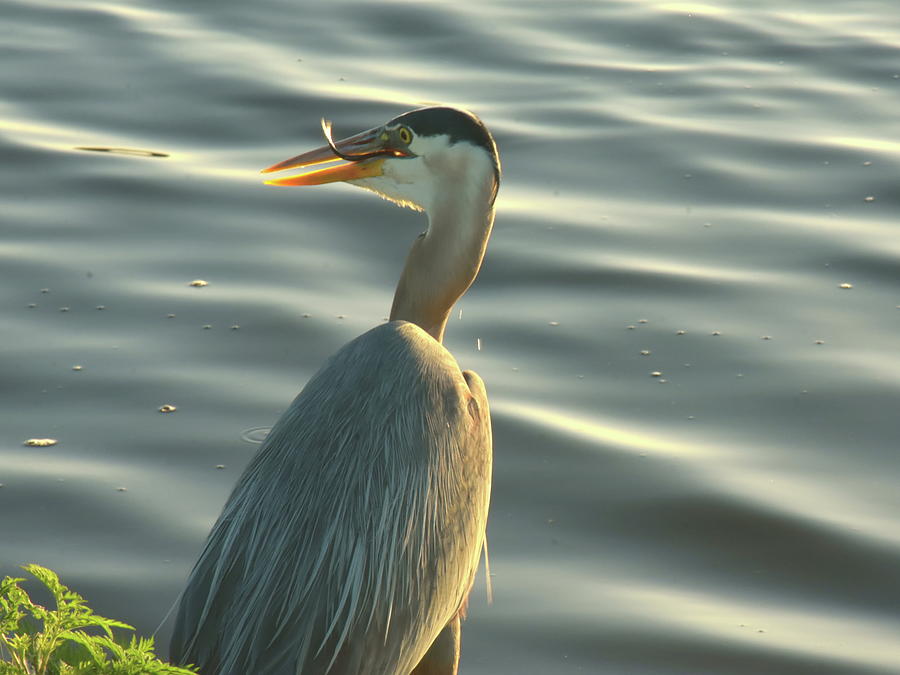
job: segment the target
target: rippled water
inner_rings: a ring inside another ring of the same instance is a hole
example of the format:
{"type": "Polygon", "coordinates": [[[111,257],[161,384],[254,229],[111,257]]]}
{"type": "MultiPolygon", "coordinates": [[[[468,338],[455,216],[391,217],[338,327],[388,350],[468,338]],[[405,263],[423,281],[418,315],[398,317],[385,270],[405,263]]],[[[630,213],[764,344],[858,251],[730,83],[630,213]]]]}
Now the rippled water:
{"type": "Polygon", "coordinates": [[[0,484],[0,573],[30,561],[50,566],[105,613],[152,632],[172,603],[233,483],[257,446],[244,440],[270,425],[327,355],[385,317],[403,258],[423,219],[352,188],[276,189],[261,185],[258,169],[321,143],[319,117],[334,119],[337,136],[368,128],[419,104],[439,101],[472,108],[498,138],[504,170],[496,227],[482,274],[454,314],[445,341],[463,366],[480,372],[491,394],[495,433],[495,480],[490,529],[494,603],[488,605],[480,578],[463,635],[463,673],[900,673],[900,440],[900,6],[890,1],[574,2],[215,3],[6,0],[0,7],[0,484]],[[56,437],[53,447],[25,447],[31,437],[56,437]],[[145,153],[89,152],[84,147],[138,149],[145,153]]]}

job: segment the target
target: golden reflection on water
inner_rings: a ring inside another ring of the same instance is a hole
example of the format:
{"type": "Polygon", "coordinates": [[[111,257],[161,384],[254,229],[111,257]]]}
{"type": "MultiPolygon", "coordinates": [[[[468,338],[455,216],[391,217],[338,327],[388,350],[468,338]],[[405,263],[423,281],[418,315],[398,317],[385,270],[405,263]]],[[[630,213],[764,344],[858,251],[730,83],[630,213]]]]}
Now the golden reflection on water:
{"type": "MultiPolygon", "coordinates": [[[[674,259],[668,260],[643,256],[626,257],[621,255],[613,259],[603,261],[604,269],[620,269],[645,275],[664,276],[689,279],[703,279],[717,283],[740,283],[746,285],[782,284],[786,279],[785,275],[750,268],[745,270],[707,265],[677,263],[674,259]]],[[[593,259],[595,265],[600,264],[595,255],[593,259]]]]}
{"type": "Polygon", "coordinates": [[[875,152],[893,155],[900,155],[900,142],[882,139],[853,137],[828,137],[821,139],[822,143],[863,150],[870,150],[875,152]]]}
{"type": "MultiPolygon", "coordinates": [[[[819,484],[817,478],[784,471],[780,472],[777,480],[772,478],[772,467],[777,460],[758,452],[759,462],[737,462],[729,467],[718,467],[713,478],[715,487],[746,502],[758,510],[768,510],[782,518],[793,518],[803,523],[805,527],[814,526],[831,528],[836,536],[855,536],[897,548],[900,544],[900,529],[895,519],[884,517],[881,507],[853,497],[864,493],[865,476],[847,480],[847,485],[858,482],[858,488],[844,491],[819,484]]],[[[876,495],[873,481],[869,480],[869,495],[876,495]]]]}
{"type": "Polygon", "coordinates": [[[608,419],[595,414],[590,417],[523,402],[500,400],[491,404],[492,413],[512,417],[521,422],[532,424],[618,450],[687,459],[716,459],[715,463],[695,463],[691,465],[695,478],[717,492],[722,492],[754,509],[785,513],[802,521],[836,529],[840,533],[854,531],[860,536],[894,545],[900,544],[900,528],[891,520],[885,520],[877,510],[870,510],[868,506],[798,475],[783,472],[779,481],[772,481],[772,466],[779,461],[765,449],[748,445],[739,441],[720,438],[709,430],[681,437],[671,434],[667,436],[630,426],[620,419],[608,419]],[[823,512],[821,504],[830,504],[833,508],[823,512]],[[716,467],[713,473],[703,468],[716,467]]]}
{"type": "Polygon", "coordinates": [[[0,131],[13,132],[20,134],[26,134],[40,136],[46,136],[71,137],[75,133],[58,126],[54,126],[46,125],[26,120],[6,118],[7,119],[0,119],[0,131]]]}
{"type": "Polygon", "coordinates": [[[669,630],[679,633],[692,633],[705,635],[717,642],[749,643],[758,648],[761,642],[767,649],[803,655],[814,649],[817,655],[838,661],[845,660],[882,667],[898,663],[899,651],[885,647],[891,644],[892,638],[882,619],[868,620],[856,614],[844,615],[830,607],[811,614],[805,606],[792,609],[788,603],[774,603],[765,594],[754,601],[719,588],[715,593],[703,593],[692,590],[662,586],[653,587],[642,578],[640,586],[618,584],[605,590],[605,594],[615,596],[608,601],[616,607],[630,607],[641,614],[641,623],[648,619],[669,625],[669,630]]]}
{"type": "Polygon", "coordinates": [[[157,151],[134,148],[99,146],[79,146],[74,148],[75,150],[132,156],[154,158],[166,158],[170,156],[168,153],[157,151]]]}
{"type": "Polygon", "coordinates": [[[720,453],[717,448],[696,438],[684,440],[672,436],[667,438],[647,431],[628,427],[619,420],[605,419],[595,415],[589,418],[570,413],[522,402],[503,400],[491,404],[492,412],[516,418],[520,420],[597,443],[628,451],[636,450],[649,453],[679,457],[710,457],[720,453]]]}
{"type": "MultiPolygon", "coordinates": [[[[390,87],[359,84],[354,84],[350,86],[345,82],[322,81],[315,83],[317,91],[327,93],[331,98],[358,103],[362,101],[389,103],[399,110],[405,107],[413,108],[424,107],[435,103],[424,102],[415,92],[422,93],[416,86],[409,90],[390,87]]],[[[455,104],[451,102],[445,102],[441,104],[455,105],[466,109],[466,105],[455,104]]]]}
{"type": "MultiPolygon", "coordinates": [[[[775,11],[772,16],[783,23],[794,23],[805,28],[813,27],[820,30],[826,30],[840,36],[879,42],[887,46],[895,48],[900,47],[897,33],[889,21],[874,24],[871,19],[871,13],[854,11],[828,11],[829,8],[816,6],[816,12],[800,12],[787,10],[775,11]]],[[[842,10],[850,9],[850,5],[844,4],[834,5],[842,10]]]]}
{"type": "Polygon", "coordinates": [[[722,15],[726,13],[725,9],[715,6],[697,3],[664,3],[653,6],[655,10],[665,11],[695,15],[704,15],[709,16],[722,15]]]}
{"type": "Polygon", "coordinates": [[[136,21],[152,23],[170,19],[172,15],[170,14],[130,6],[120,3],[115,4],[107,3],[98,3],[91,6],[96,11],[109,14],[123,18],[131,19],[136,21]]]}

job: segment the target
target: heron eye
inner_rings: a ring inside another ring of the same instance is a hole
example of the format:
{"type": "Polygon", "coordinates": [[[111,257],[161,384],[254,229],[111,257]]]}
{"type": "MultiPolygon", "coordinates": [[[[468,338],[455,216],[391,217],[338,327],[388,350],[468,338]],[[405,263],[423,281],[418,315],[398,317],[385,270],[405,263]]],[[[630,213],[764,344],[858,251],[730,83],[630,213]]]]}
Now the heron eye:
{"type": "Polygon", "coordinates": [[[398,135],[401,142],[408,145],[412,140],[412,133],[408,127],[401,126],[398,131],[398,135]]]}

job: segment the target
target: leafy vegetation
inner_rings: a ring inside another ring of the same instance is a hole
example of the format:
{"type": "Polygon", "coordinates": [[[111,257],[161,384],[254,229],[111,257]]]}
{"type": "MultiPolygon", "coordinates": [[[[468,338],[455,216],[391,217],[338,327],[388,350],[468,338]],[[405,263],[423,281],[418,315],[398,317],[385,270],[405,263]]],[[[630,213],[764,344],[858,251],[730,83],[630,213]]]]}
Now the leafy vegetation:
{"type": "Polygon", "coordinates": [[[32,602],[30,596],[18,585],[25,579],[6,577],[0,584],[0,675],[195,675],[195,670],[173,666],[155,658],[153,639],[131,637],[127,644],[114,636],[112,628],[134,631],[133,627],[122,622],[95,615],[80,595],[68,589],[51,570],[33,564],[22,567],[43,583],[52,596],[57,608],[51,610],[32,602]]]}

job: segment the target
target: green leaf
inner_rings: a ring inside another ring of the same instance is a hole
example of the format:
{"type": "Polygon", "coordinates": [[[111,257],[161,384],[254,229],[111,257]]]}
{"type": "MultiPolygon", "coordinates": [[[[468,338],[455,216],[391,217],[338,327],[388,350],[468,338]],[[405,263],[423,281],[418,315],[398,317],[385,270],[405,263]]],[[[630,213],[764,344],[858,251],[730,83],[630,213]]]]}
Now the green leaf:
{"type": "Polygon", "coordinates": [[[43,584],[53,597],[56,606],[53,610],[34,604],[19,584],[24,579],[7,577],[0,584],[0,675],[195,675],[196,669],[173,666],[155,658],[153,638],[137,638],[132,634],[127,642],[115,635],[113,629],[134,630],[129,624],[94,614],[83,597],[62,584],[55,572],[35,564],[22,566],[43,584]],[[8,660],[3,660],[4,652],[8,652],[8,660]]]}

